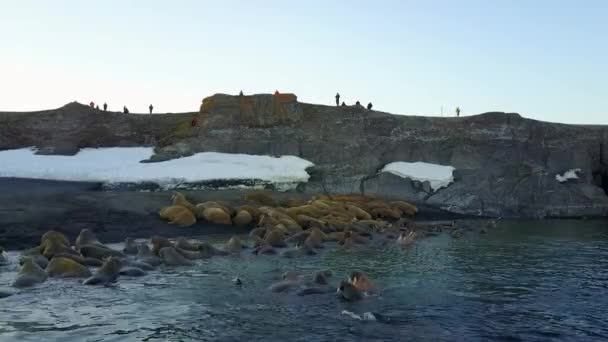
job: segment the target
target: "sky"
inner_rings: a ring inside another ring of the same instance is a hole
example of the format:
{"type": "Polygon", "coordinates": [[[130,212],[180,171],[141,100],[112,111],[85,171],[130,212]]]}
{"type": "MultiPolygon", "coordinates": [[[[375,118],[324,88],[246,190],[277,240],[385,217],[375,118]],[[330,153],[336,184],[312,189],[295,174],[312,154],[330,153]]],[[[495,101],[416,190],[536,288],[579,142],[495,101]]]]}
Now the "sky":
{"type": "Polygon", "coordinates": [[[516,112],[526,117],[553,122],[603,124],[608,122],[608,0],[563,1],[559,0],[474,0],[326,1],[310,0],[134,1],[0,0],[0,111],[25,111],[57,108],[71,101],[108,103],[110,110],[121,110],[124,104],[133,112],[146,112],[150,103],[159,112],[197,111],[202,99],[215,93],[251,93],[294,92],[302,102],[332,105],[337,91],[347,104],[372,102],[375,109],[398,114],[440,116],[453,115],[457,105],[465,116],[492,111],[516,112]]]}

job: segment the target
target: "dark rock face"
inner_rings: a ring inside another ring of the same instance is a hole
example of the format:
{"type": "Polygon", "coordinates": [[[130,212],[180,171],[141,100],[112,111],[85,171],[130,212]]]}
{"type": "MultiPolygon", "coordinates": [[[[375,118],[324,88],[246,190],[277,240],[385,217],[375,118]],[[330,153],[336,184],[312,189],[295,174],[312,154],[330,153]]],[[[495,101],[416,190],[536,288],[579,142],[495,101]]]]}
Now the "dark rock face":
{"type": "Polygon", "coordinates": [[[0,122],[9,120],[11,126],[0,126],[0,149],[35,145],[48,148],[44,151],[71,151],[69,147],[102,146],[134,146],[152,142],[157,146],[154,162],[205,151],[276,155],[295,155],[316,163],[309,171],[311,180],[299,188],[305,192],[354,192],[377,193],[468,215],[513,217],[582,216],[604,216],[608,214],[608,176],[606,165],[608,158],[608,127],[570,125],[542,122],[523,118],[517,114],[489,113],[469,117],[441,118],[393,115],[357,107],[335,107],[298,103],[294,95],[286,94],[278,97],[273,95],[238,96],[216,95],[205,99],[198,117],[201,123],[193,128],[186,124],[194,114],[140,116],[115,114],[102,119],[83,105],[79,112],[72,108],[68,116],[61,110],[30,114],[18,133],[11,129],[22,114],[0,115],[0,122]],[[435,192],[426,184],[379,172],[386,164],[394,161],[423,162],[455,166],[454,183],[435,192]],[[580,179],[560,184],[554,176],[573,168],[581,168],[580,179]],[[44,117],[44,125],[36,120],[38,116],[44,117]],[[55,134],[53,129],[57,129],[66,135],[55,134]],[[93,140],[90,132],[97,132],[93,140]],[[86,128],[73,128],[84,124],[86,128]]]}

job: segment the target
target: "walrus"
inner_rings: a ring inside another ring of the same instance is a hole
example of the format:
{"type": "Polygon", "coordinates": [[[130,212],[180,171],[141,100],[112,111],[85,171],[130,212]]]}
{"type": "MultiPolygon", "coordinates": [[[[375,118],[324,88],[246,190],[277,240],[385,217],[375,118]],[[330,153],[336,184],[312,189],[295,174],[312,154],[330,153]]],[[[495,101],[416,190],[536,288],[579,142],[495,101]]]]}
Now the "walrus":
{"type": "Polygon", "coordinates": [[[337,295],[338,293],[339,297],[347,301],[354,301],[361,300],[363,297],[361,291],[352,284],[346,281],[341,281],[341,282],[337,290],[337,295]]]}
{"type": "Polygon", "coordinates": [[[233,218],[232,220],[236,226],[245,226],[251,224],[253,221],[253,217],[249,211],[245,210],[239,210],[233,218]]]}
{"type": "Polygon", "coordinates": [[[140,268],[131,266],[125,266],[127,267],[122,267],[119,272],[119,274],[123,276],[134,277],[139,277],[147,275],[146,271],[140,268]]]}
{"type": "Polygon", "coordinates": [[[273,255],[277,254],[276,248],[275,250],[273,246],[267,244],[263,244],[255,248],[252,253],[258,255],[273,255]]]}
{"type": "Polygon", "coordinates": [[[146,271],[150,271],[155,269],[155,266],[149,264],[141,261],[136,260],[132,260],[128,258],[124,258],[120,260],[122,261],[123,268],[128,267],[132,267],[140,269],[146,271]]]}
{"type": "Polygon", "coordinates": [[[287,274],[289,275],[284,275],[283,280],[280,281],[270,285],[268,288],[269,291],[277,293],[282,292],[284,292],[292,288],[301,284],[301,281],[297,275],[291,274],[287,274]]]}
{"type": "Polygon", "coordinates": [[[264,227],[256,227],[249,232],[249,236],[252,237],[256,236],[262,238],[265,236],[266,232],[267,229],[264,227]]]}
{"type": "Polygon", "coordinates": [[[187,259],[179,253],[172,247],[163,247],[159,252],[161,259],[166,266],[191,266],[195,265],[195,263],[187,259]]]}
{"type": "Polygon", "coordinates": [[[173,205],[168,207],[162,208],[159,212],[160,217],[169,221],[169,224],[173,224],[177,225],[181,227],[188,227],[194,225],[196,222],[196,218],[193,212],[189,209],[183,206],[179,205],[173,205]]]}
{"type": "Polygon", "coordinates": [[[75,246],[77,251],[79,251],[82,246],[89,245],[96,245],[105,247],[96,237],[93,232],[92,232],[88,229],[82,229],[79,234],[75,242],[75,246]]]}
{"type": "Polygon", "coordinates": [[[129,255],[136,255],[138,252],[138,243],[133,238],[127,237],[125,240],[125,246],[122,251],[124,254],[129,255]]]}
{"type": "Polygon", "coordinates": [[[370,210],[370,214],[375,218],[380,218],[384,219],[397,220],[401,217],[401,213],[398,209],[394,209],[389,207],[376,207],[370,210]]]}
{"type": "Polygon", "coordinates": [[[206,242],[203,242],[198,246],[199,250],[200,255],[201,253],[201,258],[206,259],[210,258],[214,256],[226,256],[231,254],[231,252],[223,250],[224,249],[219,249],[206,242]]]}
{"type": "Polygon", "coordinates": [[[100,260],[104,260],[104,259],[112,256],[122,258],[126,257],[122,252],[115,250],[109,248],[102,245],[81,245],[80,248],[80,252],[83,256],[91,258],[95,258],[100,260]]]}
{"type": "Polygon", "coordinates": [[[7,288],[0,288],[0,299],[8,297],[14,294],[15,292],[7,288]]]}
{"type": "Polygon", "coordinates": [[[413,231],[409,231],[408,233],[401,233],[397,239],[397,243],[402,246],[404,247],[409,246],[413,243],[415,239],[417,234],[413,231]]]}
{"type": "Polygon", "coordinates": [[[5,265],[9,263],[8,255],[1,246],[0,249],[0,265],[5,265]]]}
{"type": "Polygon", "coordinates": [[[351,273],[348,280],[351,284],[359,290],[363,292],[372,291],[375,287],[373,284],[366,275],[361,272],[357,271],[351,273]]]}
{"type": "Polygon", "coordinates": [[[229,239],[229,240],[224,246],[224,250],[234,254],[240,253],[243,247],[243,245],[241,241],[238,237],[234,236],[229,239]]]}
{"type": "Polygon", "coordinates": [[[157,256],[152,254],[152,253],[149,247],[146,243],[142,243],[138,245],[138,253],[136,257],[136,259],[140,262],[148,264],[154,267],[158,267],[161,263],[161,259],[157,256]]]}
{"type": "Polygon", "coordinates": [[[87,278],[92,276],[91,272],[86,266],[82,265],[71,259],[62,257],[58,257],[54,256],[51,260],[46,268],[46,272],[49,277],[68,278],[87,278]]]}
{"type": "Polygon", "coordinates": [[[199,251],[191,251],[182,249],[177,246],[173,248],[181,255],[185,258],[189,260],[195,260],[199,259],[208,258],[206,253],[205,255],[199,251]]]}
{"type": "Polygon", "coordinates": [[[192,242],[184,237],[178,237],[175,242],[175,247],[183,250],[190,251],[199,251],[199,248],[200,242],[192,242]]]}
{"type": "Polygon", "coordinates": [[[116,282],[120,274],[120,271],[123,265],[120,258],[112,256],[106,259],[103,264],[96,272],[94,275],[86,279],[83,283],[85,285],[107,285],[116,282]]]}
{"type": "Polygon", "coordinates": [[[44,233],[41,238],[41,242],[40,245],[44,245],[46,241],[55,241],[60,243],[66,246],[70,246],[70,242],[68,238],[63,234],[59,232],[52,230],[44,233]]]}
{"type": "Polygon", "coordinates": [[[310,231],[304,231],[297,233],[287,238],[285,241],[289,243],[304,243],[310,234],[310,231]]]}
{"type": "Polygon", "coordinates": [[[44,270],[47,266],[49,262],[47,258],[39,254],[35,255],[27,256],[22,256],[19,261],[19,264],[22,266],[26,259],[30,258],[44,270]]]}
{"type": "Polygon", "coordinates": [[[282,253],[281,251],[281,256],[288,258],[292,258],[303,255],[313,255],[317,254],[311,247],[304,244],[297,243],[294,248],[286,250],[285,249],[282,253]]]}
{"type": "Polygon", "coordinates": [[[267,244],[273,247],[286,247],[287,245],[284,240],[284,234],[282,231],[278,230],[271,230],[271,231],[267,233],[264,240],[265,240],[267,244]]]}
{"type": "Polygon", "coordinates": [[[350,204],[346,204],[345,207],[346,210],[354,215],[357,220],[369,220],[372,218],[370,214],[357,206],[350,204]]]}
{"type": "Polygon", "coordinates": [[[165,247],[174,247],[173,243],[166,238],[159,236],[155,235],[150,238],[150,239],[152,246],[152,254],[157,255],[159,255],[160,248],[161,249],[165,247]]]}
{"type": "Polygon", "coordinates": [[[204,219],[210,223],[226,225],[231,225],[232,221],[230,216],[223,208],[217,208],[212,207],[204,209],[203,214],[204,219]]]}
{"type": "Polygon", "coordinates": [[[78,255],[61,253],[57,254],[53,257],[61,257],[70,259],[82,265],[87,266],[98,267],[102,266],[103,262],[100,259],[88,257],[85,257],[81,255],[78,255]]]}
{"type": "Polygon", "coordinates": [[[194,205],[186,199],[185,195],[179,192],[174,192],[170,199],[170,203],[175,206],[181,206],[186,208],[193,212],[194,209],[194,205]]]}
{"type": "Polygon", "coordinates": [[[33,259],[29,258],[24,261],[15,281],[13,282],[12,286],[17,288],[28,287],[41,283],[47,280],[48,277],[45,271],[36,264],[33,259]]]}
{"type": "Polygon", "coordinates": [[[402,214],[406,215],[411,217],[416,215],[418,211],[417,207],[411,204],[404,201],[395,201],[388,203],[394,208],[396,208],[400,210],[402,214]]]}

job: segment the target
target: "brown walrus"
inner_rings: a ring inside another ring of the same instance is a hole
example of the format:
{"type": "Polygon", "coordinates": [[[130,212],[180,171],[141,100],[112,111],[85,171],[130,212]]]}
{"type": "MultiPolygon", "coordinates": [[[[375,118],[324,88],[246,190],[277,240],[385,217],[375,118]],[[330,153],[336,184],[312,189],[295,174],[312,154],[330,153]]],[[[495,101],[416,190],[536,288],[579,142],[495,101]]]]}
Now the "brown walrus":
{"type": "Polygon", "coordinates": [[[272,246],[273,247],[286,247],[287,245],[285,242],[284,238],[284,234],[281,230],[275,229],[270,231],[266,234],[266,235],[264,239],[268,245],[272,246]]]}
{"type": "Polygon", "coordinates": [[[357,271],[353,272],[352,272],[349,278],[349,282],[355,287],[359,290],[363,292],[372,291],[375,287],[373,284],[366,275],[361,272],[357,271]]]}
{"type": "Polygon", "coordinates": [[[341,282],[337,290],[338,295],[343,299],[347,301],[354,301],[361,300],[363,297],[361,291],[352,284],[347,281],[341,281],[341,282]]]}
{"type": "Polygon", "coordinates": [[[93,258],[81,256],[82,255],[67,254],[59,253],[61,254],[57,254],[53,257],[61,257],[71,259],[76,262],[80,264],[86,266],[99,267],[104,263],[99,259],[93,258]]]}
{"type": "Polygon", "coordinates": [[[152,254],[157,255],[159,255],[160,248],[161,249],[165,247],[174,247],[173,243],[167,239],[163,237],[155,235],[150,238],[150,239],[152,246],[152,254]]]}
{"type": "Polygon", "coordinates": [[[94,275],[86,279],[83,283],[85,285],[105,285],[113,283],[117,280],[120,274],[120,271],[123,266],[121,260],[117,257],[110,257],[105,260],[104,264],[100,267],[94,275]]]}
{"type": "Polygon", "coordinates": [[[195,265],[195,263],[185,258],[172,247],[164,247],[160,249],[159,254],[164,264],[168,266],[191,266],[195,265]]]}
{"type": "Polygon", "coordinates": [[[19,272],[16,279],[11,286],[20,288],[23,287],[28,287],[44,282],[48,277],[44,270],[30,258],[25,259],[20,271],[19,272]]]}
{"type": "Polygon", "coordinates": [[[209,258],[213,256],[224,256],[229,255],[232,253],[231,252],[216,248],[210,244],[205,242],[204,242],[199,245],[199,251],[203,257],[204,258],[209,258]]]}
{"type": "Polygon", "coordinates": [[[92,275],[89,269],[83,265],[80,264],[71,259],[62,257],[53,257],[46,268],[46,272],[49,277],[53,277],[66,278],[70,277],[79,278],[87,278],[92,275]]]}

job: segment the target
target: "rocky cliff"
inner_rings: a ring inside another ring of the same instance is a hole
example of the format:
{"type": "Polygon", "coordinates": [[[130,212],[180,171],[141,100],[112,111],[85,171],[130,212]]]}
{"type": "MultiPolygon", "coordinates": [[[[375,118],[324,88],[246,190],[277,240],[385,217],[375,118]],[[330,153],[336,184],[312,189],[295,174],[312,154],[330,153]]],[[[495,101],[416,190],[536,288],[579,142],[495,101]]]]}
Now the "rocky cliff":
{"type": "Polygon", "coordinates": [[[199,113],[152,115],[129,115],[99,112],[78,104],[70,104],[57,110],[33,113],[0,113],[0,149],[39,145],[44,153],[73,153],[82,147],[157,145],[153,162],[206,151],[256,154],[295,155],[314,162],[310,181],[298,189],[304,192],[354,192],[377,193],[406,199],[456,213],[495,217],[604,216],[608,215],[608,187],[607,160],[608,127],[571,125],[535,121],[510,113],[487,113],[469,117],[446,118],[393,115],[356,106],[338,107],[299,103],[294,94],[241,96],[218,94],[204,99],[199,113]],[[395,161],[416,161],[455,166],[454,183],[434,192],[427,185],[380,171],[386,164],[395,161]],[[580,167],[579,179],[559,183],[554,176],[580,167]],[[191,127],[191,118],[197,118],[197,126],[191,127]]]}

